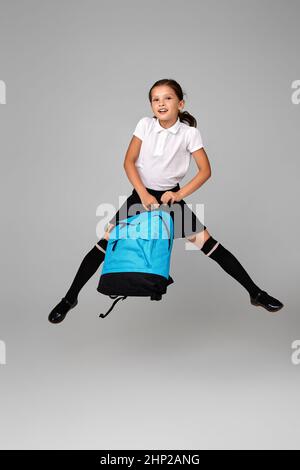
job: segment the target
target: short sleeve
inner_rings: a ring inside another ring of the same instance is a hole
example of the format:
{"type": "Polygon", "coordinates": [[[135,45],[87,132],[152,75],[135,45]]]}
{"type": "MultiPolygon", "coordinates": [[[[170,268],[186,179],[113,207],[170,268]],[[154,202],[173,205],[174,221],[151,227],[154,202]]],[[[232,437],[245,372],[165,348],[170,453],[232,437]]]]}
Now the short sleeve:
{"type": "Polygon", "coordinates": [[[203,142],[201,134],[199,130],[200,129],[198,129],[194,127],[190,127],[189,131],[189,135],[187,148],[190,153],[192,153],[197,150],[203,147],[203,142]]]}
{"type": "Polygon", "coordinates": [[[133,135],[138,136],[136,137],[140,138],[143,142],[145,134],[146,124],[147,117],[142,117],[138,122],[133,133],[133,135]]]}

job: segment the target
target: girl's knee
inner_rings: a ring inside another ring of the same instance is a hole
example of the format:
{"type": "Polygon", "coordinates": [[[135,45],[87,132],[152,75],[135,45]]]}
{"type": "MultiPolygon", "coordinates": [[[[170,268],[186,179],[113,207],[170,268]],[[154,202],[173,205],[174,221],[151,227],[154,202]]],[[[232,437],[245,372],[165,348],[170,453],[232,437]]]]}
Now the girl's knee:
{"type": "Polygon", "coordinates": [[[108,242],[109,238],[109,233],[112,229],[114,226],[114,224],[108,223],[107,226],[106,231],[104,233],[103,238],[105,238],[108,242]]]}
{"type": "Polygon", "coordinates": [[[206,228],[205,230],[189,236],[184,238],[186,238],[189,241],[196,244],[200,249],[206,241],[207,240],[209,239],[211,235],[210,234],[207,230],[206,228]]]}

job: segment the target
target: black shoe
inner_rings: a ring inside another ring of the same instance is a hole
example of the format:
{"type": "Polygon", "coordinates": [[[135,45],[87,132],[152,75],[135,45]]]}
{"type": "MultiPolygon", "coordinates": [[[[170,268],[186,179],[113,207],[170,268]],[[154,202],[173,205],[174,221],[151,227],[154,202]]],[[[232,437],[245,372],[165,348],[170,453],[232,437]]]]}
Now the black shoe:
{"type": "Polygon", "coordinates": [[[62,298],[62,299],[54,308],[51,312],[48,317],[49,322],[54,323],[59,323],[63,321],[65,317],[69,310],[73,308],[78,304],[78,300],[76,298],[76,300],[72,305],[66,298],[62,298]]]}
{"type": "Polygon", "coordinates": [[[281,309],[284,305],[278,300],[273,297],[269,296],[266,291],[259,291],[259,293],[254,297],[250,297],[251,304],[257,306],[261,306],[265,308],[267,310],[271,312],[275,312],[281,309]]]}

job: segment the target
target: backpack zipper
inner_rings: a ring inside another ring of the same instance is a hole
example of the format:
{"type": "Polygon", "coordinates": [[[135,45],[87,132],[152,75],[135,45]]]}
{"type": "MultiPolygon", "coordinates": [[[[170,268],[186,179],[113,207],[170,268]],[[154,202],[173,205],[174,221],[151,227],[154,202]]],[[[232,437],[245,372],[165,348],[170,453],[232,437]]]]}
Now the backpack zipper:
{"type": "Polygon", "coordinates": [[[147,266],[151,268],[152,266],[149,262],[148,258],[147,257],[141,244],[140,243],[138,237],[137,240],[136,238],[137,242],[140,247],[145,261],[147,265],[147,266]]]}
{"type": "Polygon", "coordinates": [[[161,215],[160,214],[158,215],[153,215],[159,217],[162,219],[162,220],[164,224],[168,234],[169,238],[168,237],[169,242],[168,245],[168,249],[170,249],[171,240],[170,237],[170,232],[168,226],[161,215]]]}
{"type": "Polygon", "coordinates": [[[113,242],[113,246],[112,251],[115,251],[116,246],[118,241],[120,240],[118,239],[113,242]]]}

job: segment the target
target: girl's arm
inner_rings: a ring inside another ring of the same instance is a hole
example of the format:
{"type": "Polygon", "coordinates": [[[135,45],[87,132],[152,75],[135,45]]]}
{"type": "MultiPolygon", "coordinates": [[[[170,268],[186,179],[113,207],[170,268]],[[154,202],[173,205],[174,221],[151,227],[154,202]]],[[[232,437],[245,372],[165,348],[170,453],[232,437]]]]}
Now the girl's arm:
{"type": "Polygon", "coordinates": [[[142,142],[139,138],[133,135],[128,147],[125,157],[123,165],[128,178],[131,183],[134,187],[141,199],[145,197],[148,193],[140,177],[137,169],[135,165],[136,160],[138,159],[142,142]]]}
{"type": "Polygon", "coordinates": [[[181,199],[183,199],[197,190],[201,186],[210,178],[211,174],[211,169],[208,157],[203,147],[192,153],[192,155],[196,162],[197,166],[199,170],[195,177],[191,180],[178,191],[180,194],[181,199]]]}

